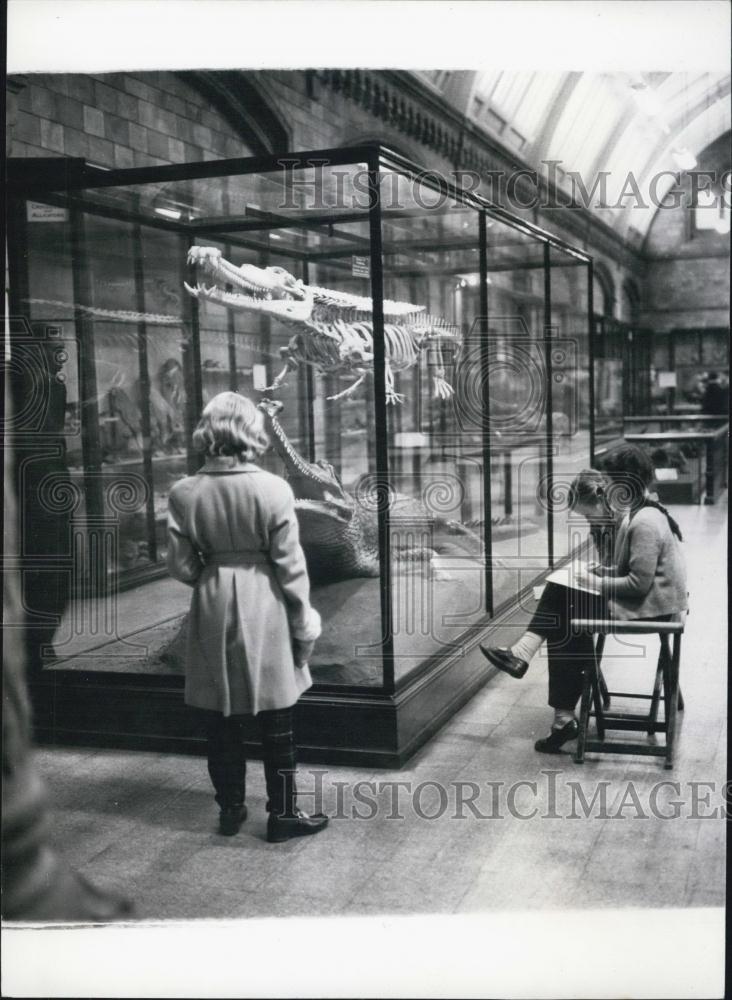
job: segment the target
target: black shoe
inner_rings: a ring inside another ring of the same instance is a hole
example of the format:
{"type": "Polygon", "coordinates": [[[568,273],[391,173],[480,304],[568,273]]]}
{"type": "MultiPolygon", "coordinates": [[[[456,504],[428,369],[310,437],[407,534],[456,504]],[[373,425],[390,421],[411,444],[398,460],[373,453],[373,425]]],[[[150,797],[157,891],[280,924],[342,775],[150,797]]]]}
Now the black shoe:
{"type": "Polygon", "coordinates": [[[484,655],[494,666],[513,677],[519,679],[525,675],[528,669],[529,665],[527,661],[517,658],[507,649],[496,647],[488,647],[481,644],[480,647],[484,655]]]}
{"type": "Polygon", "coordinates": [[[219,827],[220,834],[226,836],[232,836],[238,833],[241,826],[246,819],[248,811],[246,805],[242,804],[241,805],[230,807],[225,807],[220,810],[219,827]]]}
{"type": "Polygon", "coordinates": [[[579,731],[578,723],[576,719],[572,720],[560,728],[552,730],[549,736],[538,740],[535,744],[535,750],[539,752],[555,754],[559,753],[561,748],[565,743],[577,738],[579,731]]]}
{"type": "Polygon", "coordinates": [[[298,809],[294,816],[280,816],[270,813],[267,826],[267,841],[271,843],[280,843],[295,837],[317,834],[327,826],[329,821],[328,817],[320,813],[310,816],[298,809]]]}

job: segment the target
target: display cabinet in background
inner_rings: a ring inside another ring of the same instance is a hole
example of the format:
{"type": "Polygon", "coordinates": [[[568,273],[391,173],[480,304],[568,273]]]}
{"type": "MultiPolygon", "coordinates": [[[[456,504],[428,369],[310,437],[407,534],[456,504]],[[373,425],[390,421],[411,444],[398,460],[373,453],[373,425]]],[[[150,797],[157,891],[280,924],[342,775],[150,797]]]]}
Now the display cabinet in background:
{"type": "MultiPolygon", "coordinates": [[[[298,738],[304,758],[390,765],[404,761],[483,684],[492,671],[477,649],[489,630],[507,643],[532,612],[533,584],[581,543],[586,532],[567,512],[567,486],[593,454],[592,263],[585,253],[374,144],[358,148],[107,172],[75,160],[11,163],[10,231],[13,376],[17,410],[13,430],[26,535],[45,517],[54,527],[44,552],[29,544],[22,559],[26,581],[51,565],[65,597],[55,609],[44,606],[43,587],[26,582],[27,615],[45,629],[32,686],[39,736],[51,740],[200,751],[195,715],[182,703],[182,655],[190,591],[169,577],[165,568],[167,496],[175,480],[200,468],[190,437],[203,405],[221,390],[238,390],[261,404],[272,444],[262,463],[292,484],[313,592],[325,626],[311,664],[315,684],[298,705],[298,738]]],[[[599,390],[614,420],[612,357],[602,357],[599,390]]]]}

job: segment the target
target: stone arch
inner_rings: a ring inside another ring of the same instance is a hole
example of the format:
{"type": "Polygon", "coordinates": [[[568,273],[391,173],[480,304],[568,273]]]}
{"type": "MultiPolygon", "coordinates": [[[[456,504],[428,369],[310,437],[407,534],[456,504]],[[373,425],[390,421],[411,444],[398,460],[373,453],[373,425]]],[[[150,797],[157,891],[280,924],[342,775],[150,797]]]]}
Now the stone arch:
{"type": "Polygon", "coordinates": [[[188,70],[175,73],[179,78],[204,96],[210,103],[233,128],[246,135],[256,155],[287,152],[291,146],[292,131],[269,98],[257,84],[239,71],[188,70]]]}
{"type": "Polygon", "coordinates": [[[615,282],[609,267],[603,261],[596,261],[594,267],[595,296],[594,309],[595,314],[609,317],[615,316],[616,297],[615,282]],[[598,287],[602,295],[601,302],[597,301],[597,293],[598,287]]]}

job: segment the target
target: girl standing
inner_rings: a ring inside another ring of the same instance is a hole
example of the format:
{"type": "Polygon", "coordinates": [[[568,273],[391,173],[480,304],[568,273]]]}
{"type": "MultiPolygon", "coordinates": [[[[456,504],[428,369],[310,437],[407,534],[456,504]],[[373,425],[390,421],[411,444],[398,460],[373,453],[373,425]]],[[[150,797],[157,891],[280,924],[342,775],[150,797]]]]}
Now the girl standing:
{"type": "Polygon", "coordinates": [[[243,722],[254,715],[260,726],[269,812],[267,839],[272,843],[319,832],[328,824],[326,815],[309,816],[297,808],[292,707],[312,683],[307,661],[321,627],[320,617],[309,601],[309,581],[303,551],[300,544],[292,490],[283,479],[260,468],[255,462],[268,446],[261,413],[249,399],[234,392],[222,392],[209,402],[193,435],[193,446],[207,457],[201,471],[176,483],[169,496],[167,565],[172,576],[193,587],[188,632],[185,677],[185,703],[201,710],[206,721],[208,769],[220,809],[220,832],[226,836],[237,833],[247,814],[245,802],[246,758],[243,741],[243,722]]]}

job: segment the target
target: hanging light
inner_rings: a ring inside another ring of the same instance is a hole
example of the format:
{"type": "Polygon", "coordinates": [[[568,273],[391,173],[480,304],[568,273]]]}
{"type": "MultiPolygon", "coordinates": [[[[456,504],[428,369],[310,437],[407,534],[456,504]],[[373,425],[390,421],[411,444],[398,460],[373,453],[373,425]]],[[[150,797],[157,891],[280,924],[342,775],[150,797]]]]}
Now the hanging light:
{"type": "Polygon", "coordinates": [[[179,210],[160,206],[155,208],[155,213],[173,220],[179,220],[182,216],[182,212],[179,210]]]}
{"type": "Polygon", "coordinates": [[[715,230],[724,236],[730,232],[730,216],[728,214],[719,217],[715,224],[715,230]]]}

